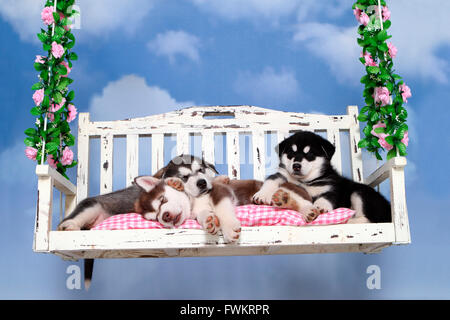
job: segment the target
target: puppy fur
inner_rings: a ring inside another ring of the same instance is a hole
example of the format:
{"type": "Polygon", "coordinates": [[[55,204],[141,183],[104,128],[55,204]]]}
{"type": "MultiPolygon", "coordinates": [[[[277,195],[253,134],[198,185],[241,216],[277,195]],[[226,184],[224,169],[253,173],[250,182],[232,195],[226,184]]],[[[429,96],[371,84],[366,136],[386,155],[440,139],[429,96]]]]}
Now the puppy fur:
{"type": "Polygon", "coordinates": [[[156,220],[168,227],[176,226],[180,224],[191,215],[189,199],[185,193],[169,185],[183,184],[176,178],[163,180],[148,176],[136,177],[133,185],[127,188],[110,193],[93,197],[86,198],[79,203],[72,213],[68,216],[59,224],[57,229],[62,231],[77,230],[87,230],[97,225],[112,215],[121,214],[134,211],[143,215],[143,217],[149,220],[156,220]]]}
{"type": "Polygon", "coordinates": [[[391,222],[391,215],[390,204],[382,195],[369,186],[355,182],[338,174],[330,162],[336,148],[327,140],[314,133],[306,131],[300,131],[281,142],[277,147],[280,161],[278,171],[267,178],[260,191],[254,195],[254,201],[260,203],[270,203],[272,194],[282,183],[290,182],[302,187],[311,195],[314,205],[321,212],[326,212],[341,207],[351,208],[357,212],[348,223],[391,222]]]}

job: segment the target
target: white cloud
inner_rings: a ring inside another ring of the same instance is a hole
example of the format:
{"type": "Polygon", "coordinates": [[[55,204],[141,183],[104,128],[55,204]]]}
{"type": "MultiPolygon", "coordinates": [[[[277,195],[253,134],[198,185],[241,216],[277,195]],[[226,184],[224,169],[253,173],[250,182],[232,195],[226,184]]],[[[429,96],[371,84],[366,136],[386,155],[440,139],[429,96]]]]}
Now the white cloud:
{"type": "MultiPolygon", "coordinates": [[[[124,30],[128,34],[134,33],[141,24],[146,16],[153,7],[155,1],[131,0],[126,1],[118,0],[77,0],[76,5],[79,6],[80,16],[80,25],[81,29],[73,31],[78,39],[89,38],[93,36],[97,38],[109,34],[113,31],[120,30],[124,30]]],[[[6,21],[10,23],[23,41],[27,41],[38,42],[36,35],[41,29],[45,27],[41,20],[40,14],[44,5],[44,1],[28,0],[2,0],[0,7],[0,16],[6,21]]]]}
{"type": "Polygon", "coordinates": [[[187,33],[183,31],[167,31],[167,32],[158,34],[154,40],[150,41],[147,45],[148,49],[153,52],[157,55],[162,56],[167,56],[172,64],[178,54],[186,57],[196,62],[200,61],[199,60],[199,54],[200,40],[195,36],[191,34],[187,33]]]}
{"type": "Polygon", "coordinates": [[[36,162],[28,159],[25,155],[25,144],[19,140],[0,153],[0,179],[2,184],[11,185],[20,185],[24,189],[28,190],[35,187],[34,180],[30,180],[30,177],[34,179],[34,169],[36,162]]]}
{"type": "Polygon", "coordinates": [[[450,21],[447,16],[450,11],[450,1],[444,0],[434,0],[431,5],[425,5],[422,1],[416,0],[397,0],[390,3],[392,26],[390,31],[393,37],[388,41],[392,41],[397,47],[399,51],[395,60],[396,64],[396,68],[401,75],[418,76],[426,80],[434,80],[441,83],[448,83],[448,74],[450,70],[449,57],[440,57],[437,52],[440,48],[450,45],[450,21]]]}
{"type": "Polygon", "coordinates": [[[298,82],[293,71],[287,69],[283,69],[279,72],[276,72],[272,67],[266,67],[262,72],[256,74],[248,72],[241,72],[238,76],[233,86],[234,90],[239,94],[246,98],[250,99],[249,104],[256,104],[262,106],[278,105],[292,101],[299,96],[300,90],[298,82]]]}
{"type": "Polygon", "coordinates": [[[363,68],[358,59],[361,50],[359,49],[356,41],[357,33],[357,27],[339,27],[331,24],[311,22],[312,23],[301,23],[297,25],[295,33],[293,37],[294,42],[301,43],[311,52],[323,60],[329,67],[332,73],[341,84],[347,83],[355,85],[359,83],[359,80],[363,73],[363,68]]]}
{"type": "MultiPolygon", "coordinates": [[[[434,1],[432,6],[426,6],[418,0],[399,0],[390,2],[392,27],[388,32],[393,36],[389,41],[395,44],[399,50],[394,62],[396,71],[406,77],[416,77],[426,80],[432,80],[442,83],[447,83],[450,66],[448,57],[439,56],[438,49],[450,46],[450,21],[447,16],[450,11],[450,2],[445,0],[434,1]]],[[[327,63],[336,79],[341,83],[356,84],[358,80],[363,74],[362,66],[358,60],[361,49],[356,43],[357,33],[356,21],[353,19],[354,27],[341,27],[333,24],[313,22],[306,23],[302,21],[309,17],[317,20],[315,12],[327,11],[324,3],[317,2],[298,10],[298,23],[293,38],[294,42],[303,44],[307,49],[327,63]]],[[[336,16],[345,13],[341,6],[336,6],[334,12],[336,16]]]]}
{"type": "Polygon", "coordinates": [[[118,80],[110,82],[106,85],[101,94],[93,97],[90,103],[89,111],[93,120],[101,121],[112,120],[118,120],[135,117],[141,117],[156,114],[163,113],[185,107],[194,105],[194,102],[177,102],[167,91],[156,86],[149,86],[144,78],[134,75],[126,75],[118,80]]]}

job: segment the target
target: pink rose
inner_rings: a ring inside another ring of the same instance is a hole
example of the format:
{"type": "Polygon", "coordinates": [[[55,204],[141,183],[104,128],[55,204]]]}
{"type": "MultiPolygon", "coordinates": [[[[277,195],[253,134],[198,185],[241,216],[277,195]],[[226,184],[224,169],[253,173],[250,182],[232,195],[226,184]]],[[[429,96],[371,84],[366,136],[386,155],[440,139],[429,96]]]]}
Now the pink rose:
{"type": "Polygon", "coordinates": [[[52,55],[56,58],[58,59],[62,57],[64,53],[64,47],[56,42],[54,41],[52,44],[52,55]]]}
{"type": "Polygon", "coordinates": [[[377,128],[381,127],[386,128],[386,124],[381,122],[376,123],[378,124],[373,125],[371,133],[373,136],[380,137],[380,134],[376,133],[375,130],[377,128]]]}
{"type": "Polygon", "coordinates": [[[384,134],[380,134],[380,136],[378,140],[379,145],[388,151],[392,149],[394,147],[388,143],[387,143],[385,139],[388,135],[384,134]]]}
{"type": "Polygon", "coordinates": [[[53,8],[51,7],[46,7],[42,10],[41,15],[41,19],[43,20],[44,24],[49,25],[53,24],[55,21],[54,22],[53,12],[53,8]]]}
{"type": "MultiPolygon", "coordinates": [[[[72,26],[70,25],[66,25],[64,26],[63,26],[66,31],[69,31],[70,30],[72,26]]],[[[59,12],[60,20],[62,21],[65,17],[63,13],[59,12]]]]}
{"type": "Polygon", "coordinates": [[[354,14],[358,22],[359,22],[360,17],[362,12],[359,8],[355,8],[353,11],[354,14]]]}
{"type": "Polygon", "coordinates": [[[73,156],[74,156],[72,151],[67,147],[64,148],[62,157],[61,161],[61,164],[65,166],[72,164],[73,160],[73,156]]]}
{"type": "Polygon", "coordinates": [[[44,93],[44,89],[40,89],[35,92],[32,97],[34,101],[36,106],[39,106],[42,102],[44,98],[45,94],[44,93]]]}
{"type": "Polygon", "coordinates": [[[61,103],[56,105],[57,104],[52,104],[50,108],[49,109],[50,112],[56,112],[62,108],[65,104],[66,103],[66,99],[64,98],[63,97],[61,103]]]}
{"type": "Polygon", "coordinates": [[[371,54],[368,52],[364,53],[366,54],[361,53],[361,57],[364,57],[365,61],[365,66],[377,66],[377,64],[372,58],[371,54]]]}
{"type": "Polygon", "coordinates": [[[405,131],[404,136],[401,141],[401,142],[405,144],[405,146],[408,146],[409,142],[409,138],[408,131],[405,131]]]}
{"type": "Polygon", "coordinates": [[[49,154],[47,157],[47,162],[49,165],[51,167],[55,169],[57,168],[58,161],[55,161],[53,157],[53,155],[49,154]]]}
{"type": "Polygon", "coordinates": [[[391,12],[389,10],[387,6],[384,6],[382,9],[383,22],[384,21],[389,20],[391,16],[391,12]]]}
{"type": "Polygon", "coordinates": [[[359,22],[365,26],[369,23],[370,19],[368,15],[366,13],[362,12],[359,19],[359,22]]]}
{"type": "Polygon", "coordinates": [[[70,104],[68,107],[68,113],[67,122],[69,123],[75,119],[77,115],[77,110],[74,105],[70,104]]]}
{"type": "Polygon", "coordinates": [[[61,75],[61,77],[67,77],[71,71],[71,69],[66,61],[62,61],[60,64],[65,66],[67,70],[67,74],[65,75],[61,75]]]}
{"type": "Polygon", "coordinates": [[[374,95],[375,103],[380,102],[381,102],[381,106],[386,106],[384,105],[390,104],[390,94],[389,90],[385,87],[377,87],[376,86],[374,95]]]}
{"type": "Polygon", "coordinates": [[[26,157],[30,159],[31,160],[36,160],[36,158],[38,150],[34,148],[30,147],[28,147],[25,149],[25,153],[26,157]]]}
{"type": "Polygon", "coordinates": [[[403,100],[406,104],[407,101],[407,98],[410,98],[412,96],[410,88],[405,84],[403,84],[399,86],[403,100]]]}
{"type": "Polygon", "coordinates": [[[45,57],[40,55],[36,55],[35,63],[41,63],[41,64],[45,63],[45,57]]]}
{"type": "Polygon", "coordinates": [[[388,48],[388,52],[391,57],[391,58],[395,58],[396,55],[398,51],[396,47],[390,42],[388,43],[387,44],[388,48]]]}

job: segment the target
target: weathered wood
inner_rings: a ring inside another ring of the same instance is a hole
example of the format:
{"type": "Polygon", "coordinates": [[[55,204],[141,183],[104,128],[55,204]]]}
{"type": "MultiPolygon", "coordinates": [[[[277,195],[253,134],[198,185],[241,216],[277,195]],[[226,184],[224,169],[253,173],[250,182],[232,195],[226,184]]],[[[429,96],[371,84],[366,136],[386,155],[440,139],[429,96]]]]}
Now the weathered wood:
{"type": "Polygon", "coordinates": [[[214,164],[215,162],[215,146],[214,133],[210,130],[208,130],[203,132],[202,137],[202,155],[205,161],[210,162],[208,163],[214,164]]]}
{"type": "Polygon", "coordinates": [[[395,244],[407,244],[411,242],[407,209],[405,187],[404,167],[406,164],[406,158],[402,157],[397,157],[397,162],[395,159],[393,162],[390,169],[391,197],[391,202],[392,220],[394,224],[396,237],[395,244]]]}
{"type": "Polygon", "coordinates": [[[134,180],[134,178],[138,176],[139,172],[139,135],[135,134],[127,135],[127,156],[126,179],[126,186],[130,186],[134,180]]]}
{"type": "Polygon", "coordinates": [[[101,136],[101,147],[100,170],[100,194],[109,193],[113,191],[113,134],[106,134],[101,136]]]}
{"type": "MultiPolygon", "coordinates": [[[[237,248],[275,245],[280,247],[284,246],[325,245],[372,243],[390,243],[395,241],[394,225],[390,223],[381,223],[377,224],[347,224],[323,226],[293,227],[285,226],[263,227],[242,227],[241,238],[238,245],[225,244],[222,237],[217,235],[211,235],[202,230],[183,229],[123,230],[71,231],[73,232],[54,231],[50,233],[51,244],[50,251],[109,250],[121,250],[154,249],[158,250],[195,248],[199,250],[206,248],[220,249],[225,247],[237,249],[237,248]]],[[[326,253],[326,246],[321,250],[326,253]]]]}
{"type": "Polygon", "coordinates": [[[177,151],[177,155],[186,154],[190,154],[189,145],[189,133],[185,131],[182,131],[177,133],[177,146],[176,144],[177,151]]]}
{"type": "Polygon", "coordinates": [[[160,169],[164,166],[164,135],[162,134],[156,133],[152,135],[152,174],[154,174],[160,169]]]}
{"type": "Polygon", "coordinates": [[[358,118],[358,106],[347,106],[347,112],[350,118],[349,134],[350,138],[350,145],[351,163],[353,180],[357,182],[363,182],[362,152],[358,145],[360,138],[360,130],[358,118]]]}
{"type": "Polygon", "coordinates": [[[77,201],[80,201],[84,199],[88,196],[89,190],[89,141],[92,134],[89,129],[91,127],[90,122],[90,117],[89,113],[79,113],[78,134],[78,154],[77,177],[77,201]]]}
{"type": "MultiPolygon", "coordinates": [[[[47,252],[49,248],[49,233],[51,229],[53,201],[53,178],[50,176],[45,176],[41,175],[38,179],[38,190],[37,209],[37,213],[35,223],[35,228],[33,249],[37,252],[47,252]]],[[[41,165],[37,167],[44,166],[41,165]]]]}
{"type": "Polygon", "coordinates": [[[228,174],[231,179],[240,179],[240,157],[239,136],[239,132],[229,132],[226,137],[227,149],[228,174]]]}
{"type": "Polygon", "coordinates": [[[342,174],[342,163],[341,148],[340,137],[340,133],[339,129],[333,129],[328,129],[327,132],[327,138],[335,147],[335,152],[331,160],[331,163],[338,173],[342,174]]]}
{"type": "Polygon", "coordinates": [[[253,178],[257,180],[265,180],[265,161],[266,157],[265,146],[265,132],[260,130],[256,131],[256,130],[252,132],[252,138],[253,160],[253,172],[254,170],[253,178]]]}

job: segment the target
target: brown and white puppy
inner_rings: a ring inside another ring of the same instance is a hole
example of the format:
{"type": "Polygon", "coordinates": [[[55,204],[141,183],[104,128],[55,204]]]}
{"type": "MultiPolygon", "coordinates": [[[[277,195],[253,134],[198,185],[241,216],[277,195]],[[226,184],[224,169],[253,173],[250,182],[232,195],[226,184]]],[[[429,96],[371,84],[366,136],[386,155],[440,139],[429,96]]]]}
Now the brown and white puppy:
{"type": "Polygon", "coordinates": [[[212,234],[217,234],[221,230],[225,243],[230,243],[238,241],[241,229],[240,223],[235,214],[236,202],[232,191],[228,186],[221,184],[213,184],[214,177],[218,173],[214,166],[200,158],[190,155],[181,155],[174,158],[164,167],[157,172],[154,176],[161,179],[177,178],[183,181],[184,191],[190,198],[192,214],[202,226],[207,231],[212,234]]]}
{"type": "Polygon", "coordinates": [[[162,179],[155,178],[151,176],[143,176],[135,178],[133,186],[107,194],[87,198],[81,201],[70,215],[65,218],[58,226],[58,230],[64,231],[75,230],[85,230],[90,229],[111,216],[135,211],[143,215],[146,220],[155,220],[167,227],[171,227],[178,226],[191,216],[191,210],[189,198],[180,187],[183,183],[178,178],[162,179]]]}
{"type": "MultiPolygon", "coordinates": [[[[288,182],[284,182],[272,194],[270,205],[278,207],[293,210],[301,213],[306,222],[311,222],[320,214],[319,210],[312,205],[312,198],[304,188],[288,182]]],[[[258,192],[259,192],[263,185],[263,181],[253,180],[231,180],[226,176],[219,176],[214,179],[213,185],[220,183],[228,185],[231,189],[236,199],[237,205],[245,205],[253,203],[253,195],[258,192]]]]}

